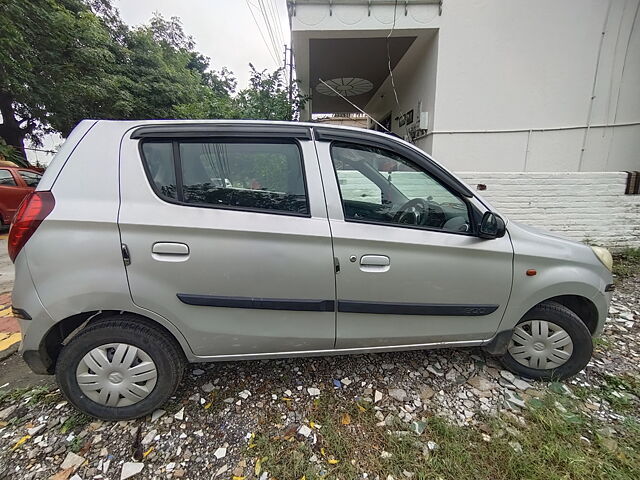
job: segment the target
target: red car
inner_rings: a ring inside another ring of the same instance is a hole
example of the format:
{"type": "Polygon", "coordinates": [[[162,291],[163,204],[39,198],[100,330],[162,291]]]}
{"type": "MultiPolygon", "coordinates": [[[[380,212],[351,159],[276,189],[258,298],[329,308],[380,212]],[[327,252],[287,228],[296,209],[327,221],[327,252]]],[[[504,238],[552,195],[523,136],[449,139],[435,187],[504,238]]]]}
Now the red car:
{"type": "Polygon", "coordinates": [[[15,213],[23,198],[29,193],[33,191],[42,177],[42,173],[34,169],[5,166],[0,165],[0,220],[4,226],[10,225],[15,213]]]}

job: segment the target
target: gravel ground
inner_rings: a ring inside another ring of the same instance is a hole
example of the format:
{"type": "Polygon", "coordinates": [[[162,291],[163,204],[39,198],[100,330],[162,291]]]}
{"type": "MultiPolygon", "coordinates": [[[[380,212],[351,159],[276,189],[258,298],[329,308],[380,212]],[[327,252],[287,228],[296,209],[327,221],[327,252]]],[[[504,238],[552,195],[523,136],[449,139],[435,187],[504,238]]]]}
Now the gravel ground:
{"type": "MultiPolygon", "coordinates": [[[[473,425],[481,427],[486,417],[498,414],[511,416],[517,424],[530,401],[550,390],[580,399],[587,414],[607,423],[614,432],[617,425],[639,416],[640,400],[621,383],[612,384],[611,377],[639,379],[640,349],[640,275],[627,279],[618,286],[603,337],[597,341],[594,357],[584,372],[566,383],[540,383],[514,376],[479,349],[452,350],[192,365],[176,397],[152,417],[135,421],[112,423],[92,420],[76,412],[54,388],[6,395],[0,402],[0,478],[76,480],[95,478],[175,478],[268,479],[269,475],[257,467],[251,453],[253,435],[265,428],[280,428],[284,436],[293,435],[313,442],[322,427],[309,421],[309,412],[323,395],[333,395],[343,402],[369,403],[382,428],[399,417],[407,429],[421,433],[425,417],[441,416],[460,426],[473,425]],[[619,401],[634,405],[623,413],[611,406],[619,401]]],[[[437,448],[426,440],[425,449],[437,448]]]]}

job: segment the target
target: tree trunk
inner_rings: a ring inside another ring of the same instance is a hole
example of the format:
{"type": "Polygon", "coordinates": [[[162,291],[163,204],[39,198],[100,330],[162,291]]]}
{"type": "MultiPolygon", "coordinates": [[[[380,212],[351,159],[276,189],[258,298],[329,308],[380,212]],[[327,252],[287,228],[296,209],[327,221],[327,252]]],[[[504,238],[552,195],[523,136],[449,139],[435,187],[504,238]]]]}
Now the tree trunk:
{"type": "Polygon", "coordinates": [[[13,102],[8,94],[0,92],[0,111],[3,123],[0,124],[0,137],[5,140],[6,144],[15,148],[18,154],[22,156],[28,165],[24,143],[25,132],[20,127],[13,110],[13,102]]]}

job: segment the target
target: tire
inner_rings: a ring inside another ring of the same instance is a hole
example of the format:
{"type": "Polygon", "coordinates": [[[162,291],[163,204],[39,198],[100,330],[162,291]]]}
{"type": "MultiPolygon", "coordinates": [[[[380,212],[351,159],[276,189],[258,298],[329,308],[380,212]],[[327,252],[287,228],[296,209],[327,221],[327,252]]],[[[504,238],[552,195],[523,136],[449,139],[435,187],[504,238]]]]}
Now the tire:
{"type": "Polygon", "coordinates": [[[528,378],[544,380],[565,379],[578,373],[587,365],[591,358],[593,350],[592,337],[587,327],[575,313],[561,304],[552,301],[548,301],[540,304],[529,311],[517,324],[507,350],[501,359],[506,368],[514,373],[528,378]],[[544,337],[544,333],[539,338],[535,332],[530,340],[523,341],[524,336],[517,332],[531,333],[531,328],[536,328],[546,321],[548,332],[558,334],[557,340],[544,342],[531,341],[544,337]],[[560,330],[568,334],[571,344],[556,348],[552,346],[568,342],[560,330]],[[531,352],[531,348],[537,351],[529,359],[523,358],[531,352]],[[563,350],[562,357],[558,357],[558,350],[563,350]],[[548,357],[543,360],[537,360],[542,357],[548,357]],[[540,352],[535,349],[545,349],[540,352]],[[525,366],[522,362],[530,364],[525,366]]]}
{"type": "Polygon", "coordinates": [[[134,315],[119,315],[101,320],[84,328],[63,347],[56,362],[56,378],[65,398],[79,410],[93,417],[105,420],[127,420],[145,416],[161,406],[174,394],[182,378],[186,363],[184,355],[176,341],[167,334],[134,315]],[[135,366],[142,367],[145,371],[137,370],[135,376],[132,372],[135,366]],[[123,375],[114,365],[121,366],[126,376],[123,381],[123,375]],[[84,380],[83,385],[79,384],[79,377],[84,380]],[[98,390],[95,385],[106,385],[98,390]],[[117,390],[125,391],[126,397],[117,390]],[[101,401],[103,393],[107,400],[101,401]],[[126,368],[128,362],[131,366],[126,368]]]}

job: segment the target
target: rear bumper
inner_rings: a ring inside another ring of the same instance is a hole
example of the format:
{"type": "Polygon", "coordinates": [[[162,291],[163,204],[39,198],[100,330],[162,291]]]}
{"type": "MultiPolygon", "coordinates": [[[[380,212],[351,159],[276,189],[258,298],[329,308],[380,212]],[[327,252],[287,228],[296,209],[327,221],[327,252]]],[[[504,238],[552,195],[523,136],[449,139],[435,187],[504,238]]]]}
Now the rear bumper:
{"type": "Polygon", "coordinates": [[[24,248],[15,260],[15,278],[12,296],[13,307],[16,311],[22,336],[22,340],[19,351],[26,363],[36,374],[50,374],[53,370],[53,362],[47,355],[43,340],[48,332],[55,323],[40,300],[27,265],[26,252],[24,248]]]}

